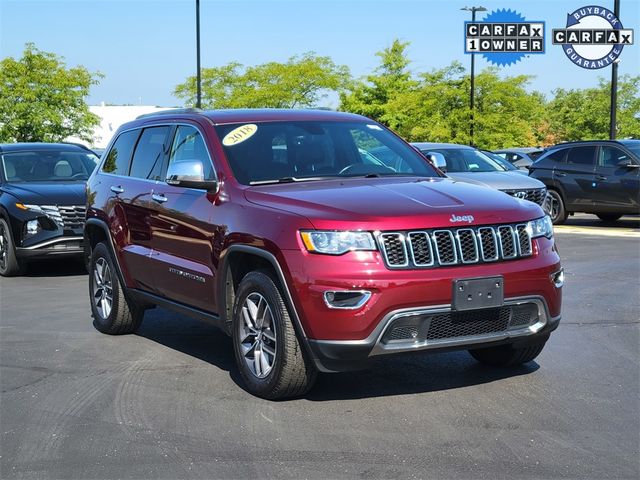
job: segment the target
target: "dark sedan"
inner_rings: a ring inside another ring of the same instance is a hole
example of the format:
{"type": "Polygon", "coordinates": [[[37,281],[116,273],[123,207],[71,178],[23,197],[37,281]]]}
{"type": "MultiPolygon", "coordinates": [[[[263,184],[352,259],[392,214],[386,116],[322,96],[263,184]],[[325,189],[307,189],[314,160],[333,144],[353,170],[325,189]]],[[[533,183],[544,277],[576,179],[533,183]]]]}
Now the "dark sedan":
{"type": "Polygon", "coordinates": [[[82,239],[86,205],[85,183],[97,164],[98,158],[92,151],[74,144],[21,143],[0,145],[0,276],[11,276],[21,274],[28,260],[44,257],[66,255],[82,258],[83,252],[82,239]]]}

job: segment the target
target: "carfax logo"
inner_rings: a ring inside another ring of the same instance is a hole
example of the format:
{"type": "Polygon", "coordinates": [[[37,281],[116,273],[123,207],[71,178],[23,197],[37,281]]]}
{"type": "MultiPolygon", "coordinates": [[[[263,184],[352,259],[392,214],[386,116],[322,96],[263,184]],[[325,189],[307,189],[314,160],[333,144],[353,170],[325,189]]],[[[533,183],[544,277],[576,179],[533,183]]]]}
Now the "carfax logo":
{"type": "Polygon", "coordinates": [[[542,54],[545,50],[545,23],[541,21],[526,21],[523,16],[512,10],[501,9],[490,13],[481,22],[465,21],[465,54],[481,53],[487,61],[500,66],[511,65],[521,60],[525,55],[534,54],[542,54]]]}
{"type": "Polygon", "coordinates": [[[633,44],[633,29],[624,29],[622,24],[612,11],[600,6],[587,6],[578,9],[567,15],[566,28],[558,29],[553,29],[552,41],[553,45],[561,45],[566,55],[574,64],[587,69],[600,69],[608,66],[619,57],[624,46],[633,44]]]}

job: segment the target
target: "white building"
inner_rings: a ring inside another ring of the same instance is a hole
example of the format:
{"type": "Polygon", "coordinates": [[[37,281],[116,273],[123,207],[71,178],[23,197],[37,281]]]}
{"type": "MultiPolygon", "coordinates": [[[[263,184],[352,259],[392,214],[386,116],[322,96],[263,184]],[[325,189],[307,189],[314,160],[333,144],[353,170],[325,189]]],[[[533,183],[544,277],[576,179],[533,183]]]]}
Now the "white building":
{"type": "MultiPolygon", "coordinates": [[[[102,105],[96,106],[89,106],[90,111],[100,117],[101,121],[99,125],[94,128],[93,139],[89,146],[96,148],[105,148],[111,139],[116,130],[124,123],[133,120],[140,115],[169,109],[173,107],[141,106],[143,105],[119,106],[106,106],[103,101],[102,105]]],[[[66,140],[85,144],[87,142],[74,137],[71,137],[66,140]]]]}

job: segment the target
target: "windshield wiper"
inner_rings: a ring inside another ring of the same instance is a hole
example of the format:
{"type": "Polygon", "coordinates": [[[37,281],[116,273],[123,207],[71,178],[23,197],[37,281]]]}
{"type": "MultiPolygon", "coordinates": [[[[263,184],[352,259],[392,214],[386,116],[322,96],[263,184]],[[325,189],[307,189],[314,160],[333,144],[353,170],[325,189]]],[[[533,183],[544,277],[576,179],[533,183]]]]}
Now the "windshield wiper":
{"type": "Polygon", "coordinates": [[[278,179],[263,180],[257,181],[252,181],[248,184],[252,185],[275,184],[292,183],[310,181],[319,180],[323,180],[329,178],[336,178],[334,177],[325,176],[313,177],[295,177],[291,176],[289,177],[282,177],[278,179]]]}

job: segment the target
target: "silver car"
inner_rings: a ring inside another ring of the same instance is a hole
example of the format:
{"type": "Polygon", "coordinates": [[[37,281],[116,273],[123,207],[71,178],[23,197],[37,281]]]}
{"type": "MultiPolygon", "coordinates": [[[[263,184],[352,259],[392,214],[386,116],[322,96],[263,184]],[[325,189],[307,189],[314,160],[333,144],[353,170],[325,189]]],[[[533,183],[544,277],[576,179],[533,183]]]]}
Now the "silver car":
{"type": "Polygon", "coordinates": [[[463,145],[442,143],[412,143],[412,145],[424,154],[451,178],[458,181],[487,187],[500,190],[515,197],[535,202],[545,208],[547,203],[545,200],[547,192],[545,185],[540,181],[522,174],[521,171],[508,169],[503,165],[475,148],[463,145]]]}

